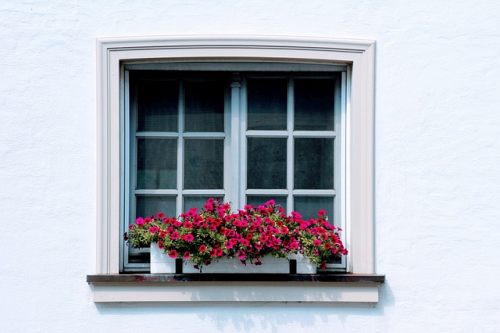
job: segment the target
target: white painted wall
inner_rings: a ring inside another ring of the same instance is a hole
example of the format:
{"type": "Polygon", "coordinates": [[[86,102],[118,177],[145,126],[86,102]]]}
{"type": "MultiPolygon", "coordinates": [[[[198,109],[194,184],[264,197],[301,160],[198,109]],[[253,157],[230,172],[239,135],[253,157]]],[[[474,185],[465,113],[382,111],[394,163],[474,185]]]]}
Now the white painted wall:
{"type": "Polygon", "coordinates": [[[410,1],[201,1],[189,0],[163,1],[4,1],[0,2],[0,242],[0,332],[130,332],[143,331],[188,332],[496,332],[500,331],[500,266],[499,251],[500,225],[500,4],[496,1],[410,1]],[[162,34],[264,34],[376,39],[376,233],[377,271],[388,276],[377,307],[353,306],[219,304],[205,305],[94,305],[84,276],[94,270],[96,167],[96,73],[95,45],[96,37],[162,34]]]}

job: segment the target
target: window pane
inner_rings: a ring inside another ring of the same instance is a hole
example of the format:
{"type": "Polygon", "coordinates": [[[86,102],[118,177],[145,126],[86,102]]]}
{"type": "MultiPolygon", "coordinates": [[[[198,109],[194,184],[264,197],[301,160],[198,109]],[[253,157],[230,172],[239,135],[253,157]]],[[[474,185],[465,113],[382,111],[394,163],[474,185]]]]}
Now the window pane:
{"type": "Polygon", "coordinates": [[[166,131],[177,132],[178,128],[178,83],[174,81],[143,81],[139,83],[138,92],[138,131],[166,131]]]}
{"type": "Polygon", "coordinates": [[[224,141],[215,139],[185,139],[184,164],[184,189],[223,189],[223,166],[224,151],[223,147],[224,141]]]}
{"type": "Polygon", "coordinates": [[[333,181],[334,143],[334,139],[326,138],[295,138],[294,171],[294,189],[333,189],[333,181]]]}
{"type": "Polygon", "coordinates": [[[248,138],[248,142],[247,147],[248,151],[247,156],[247,189],[286,189],[286,176],[287,138],[248,138]]]}
{"type": "Polygon", "coordinates": [[[157,196],[141,195],[137,195],[136,198],[136,217],[145,217],[152,216],[159,212],[163,212],[167,216],[177,216],[176,211],[176,196],[157,196]]]}
{"type": "Polygon", "coordinates": [[[210,198],[218,199],[222,201],[223,197],[219,196],[184,196],[184,205],[183,209],[185,213],[187,211],[191,208],[196,208],[199,210],[198,211],[202,209],[207,200],[210,198]]]}
{"type": "Polygon", "coordinates": [[[294,90],[295,120],[295,130],[310,130],[315,131],[324,130],[334,130],[334,80],[330,79],[299,79],[295,81],[294,90]]]}
{"type": "Polygon", "coordinates": [[[317,217],[317,212],[321,209],[326,210],[329,218],[329,222],[333,224],[333,211],[334,197],[319,197],[305,196],[301,197],[297,195],[294,199],[294,211],[298,212],[302,215],[304,219],[308,219],[317,217]]]}
{"type": "Polygon", "coordinates": [[[185,132],[224,132],[224,87],[221,82],[213,81],[205,81],[201,82],[185,82],[185,132]]]}
{"type": "Polygon", "coordinates": [[[248,87],[248,130],[286,130],[287,124],[287,81],[283,79],[263,79],[255,80],[249,80],[248,87]]]}
{"type": "Polygon", "coordinates": [[[172,189],[176,188],[177,154],[177,139],[138,139],[137,144],[137,189],[172,189]]]}
{"type": "Polygon", "coordinates": [[[286,196],[274,196],[270,195],[268,196],[247,196],[247,204],[249,204],[255,207],[256,207],[272,199],[276,201],[276,205],[280,205],[286,212],[286,196]]]}

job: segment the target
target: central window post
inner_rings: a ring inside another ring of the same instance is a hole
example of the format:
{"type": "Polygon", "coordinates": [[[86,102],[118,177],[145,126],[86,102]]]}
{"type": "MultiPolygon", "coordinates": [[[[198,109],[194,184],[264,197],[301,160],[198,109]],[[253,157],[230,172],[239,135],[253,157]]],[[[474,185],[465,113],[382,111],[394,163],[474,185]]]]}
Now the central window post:
{"type": "Polygon", "coordinates": [[[241,167],[239,151],[240,153],[240,127],[241,117],[240,113],[241,105],[240,101],[241,87],[241,78],[239,73],[233,73],[231,77],[231,82],[230,86],[231,90],[231,97],[230,112],[231,124],[230,129],[231,133],[230,164],[226,169],[230,174],[231,181],[229,185],[225,185],[228,189],[228,198],[235,208],[241,208],[244,200],[240,194],[240,187],[239,176],[241,167]]]}

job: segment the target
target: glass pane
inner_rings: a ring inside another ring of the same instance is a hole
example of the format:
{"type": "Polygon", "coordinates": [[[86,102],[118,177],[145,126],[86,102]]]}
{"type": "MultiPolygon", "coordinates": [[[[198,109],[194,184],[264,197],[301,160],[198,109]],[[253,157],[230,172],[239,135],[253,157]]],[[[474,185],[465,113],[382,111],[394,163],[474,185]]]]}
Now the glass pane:
{"type": "Polygon", "coordinates": [[[295,138],[294,171],[294,189],[334,189],[333,177],[334,169],[333,165],[334,161],[334,139],[328,138],[295,138]]]}
{"type": "Polygon", "coordinates": [[[177,139],[138,139],[137,144],[137,189],[172,189],[176,188],[177,154],[177,139]]]}
{"type": "Polygon", "coordinates": [[[187,211],[191,208],[196,208],[199,210],[201,210],[208,199],[211,198],[222,200],[224,198],[221,196],[184,196],[184,205],[183,209],[185,213],[187,211]]]}
{"type": "Polygon", "coordinates": [[[219,139],[186,139],[184,146],[184,189],[223,189],[223,177],[224,141],[219,139]]]}
{"type": "Polygon", "coordinates": [[[247,189],[286,189],[286,176],[287,138],[248,138],[247,151],[247,189]]]}
{"type": "Polygon", "coordinates": [[[263,79],[255,80],[249,80],[248,87],[248,130],[286,130],[287,124],[287,80],[283,79],[263,79]]]}
{"type": "Polygon", "coordinates": [[[159,212],[163,212],[167,216],[177,216],[176,211],[176,196],[157,196],[141,195],[137,195],[136,198],[136,217],[145,217],[152,216],[159,212]]]}
{"type": "Polygon", "coordinates": [[[334,79],[297,79],[294,84],[295,126],[295,130],[310,130],[314,131],[325,130],[334,130],[334,79]]]}
{"type": "Polygon", "coordinates": [[[224,132],[224,87],[221,82],[213,81],[205,81],[201,82],[185,82],[185,132],[224,132]]]}
{"type": "Polygon", "coordinates": [[[178,83],[174,81],[141,81],[138,87],[138,131],[164,131],[177,132],[178,128],[178,83]]]}
{"type": "Polygon", "coordinates": [[[334,219],[332,213],[333,215],[333,211],[334,197],[319,197],[305,196],[301,197],[297,195],[294,199],[294,210],[300,213],[304,219],[308,219],[317,217],[317,212],[321,209],[327,210],[327,215],[329,218],[329,222],[333,224],[334,219]]]}
{"type": "Polygon", "coordinates": [[[270,195],[266,196],[262,196],[247,196],[247,204],[249,204],[255,207],[256,207],[272,199],[276,201],[276,205],[280,205],[286,212],[286,196],[274,196],[270,195]]]}

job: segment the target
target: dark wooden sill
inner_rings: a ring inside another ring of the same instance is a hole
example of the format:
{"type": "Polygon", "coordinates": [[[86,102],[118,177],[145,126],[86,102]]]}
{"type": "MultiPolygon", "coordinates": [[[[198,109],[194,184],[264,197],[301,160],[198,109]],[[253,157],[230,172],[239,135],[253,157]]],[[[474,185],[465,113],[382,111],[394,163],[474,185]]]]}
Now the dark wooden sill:
{"type": "Polygon", "coordinates": [[[105,274],[87,275],[87,282],[90,284],[108,284],[139,283],[158,284],[182,282],[226,282],[230,281],[235,282],[326,282],[349,283],[369,283],[380,284],[385,282],[385,275],[367,274],[324,273],[318,274],[214,274],[204,273],[202,274],[105,274]]]}

